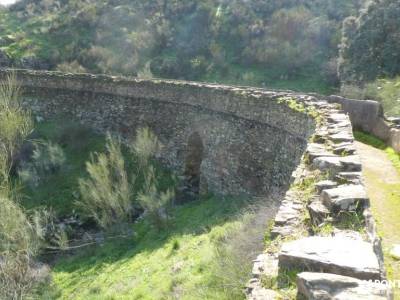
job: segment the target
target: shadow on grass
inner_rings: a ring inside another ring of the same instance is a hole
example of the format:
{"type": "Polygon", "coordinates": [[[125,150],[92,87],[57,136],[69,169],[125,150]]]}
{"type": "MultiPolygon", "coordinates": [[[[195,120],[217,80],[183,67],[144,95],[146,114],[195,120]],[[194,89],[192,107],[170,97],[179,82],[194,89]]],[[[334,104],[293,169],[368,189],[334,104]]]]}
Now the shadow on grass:
{"type": "Polygon", "coordinates": [[[208,233],[212,228],[237,219],[246,209],[250,208],[253,203],[247,200],[241,199],[208,197],[190,203],[175,207],[172,216],[171,223],[168,228],[161,230],[156,229],[146,218],[133,225],[134,237],[130,238],[107,241],[104,245],[91,247],[78,252],[73,256],[64,258],[54,265],[55,272],[73,272],[77,271],[82,272],[89,269],[101,269],[104,264],[111,264],[117,261],[123,262],[142,252],[150,252],[162,247],[173,238],[184,235],[197,235],[208,233]]]}

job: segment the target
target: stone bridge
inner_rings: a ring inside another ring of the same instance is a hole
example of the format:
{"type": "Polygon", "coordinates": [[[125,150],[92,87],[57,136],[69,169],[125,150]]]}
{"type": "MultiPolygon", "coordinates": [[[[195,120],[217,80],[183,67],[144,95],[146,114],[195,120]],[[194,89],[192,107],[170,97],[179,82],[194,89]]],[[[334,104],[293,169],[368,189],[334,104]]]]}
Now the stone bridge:
{"type": "MultiPolygon", "coordinates": [[[[23,88],[23,100],[36,114],[44,118],[67,117],[88,125],[101,132],[109,131],[117,133],[128,139],[133,137],[138,127],[149,126],[165,144],[161,159],[177,172],[190,178],[197,189],[206,189],[218,193],[236,195],[266,196],[270,188],[277,186],[287,190],[270,231],[271,246],[254,261],[253,276],[246,289],[247,298],[254,300],[289,299],[284,283],[279,280],[287,278],[291,271],[298,273],[296,282],[299,295],[306,299],[391,299],[391,290],[385,285],[368,281],[386,279],[381,243],[369,207],[369,199],[363,184],[360,160],[356,152],[350,117],[357,126],[363,128],[364,121],[355,107],[363,104],[340,99],[341,105],[329,103],[333,98],[325,99],[317,95],[306,95],[282,91],[268,91],[262,89],[165,80],[145,80],[97,75],[78,75],[20,70],[15,72],[23,88]],[[356,227],[342,216],[357,216],[360,224],[356,227]],[[320,229],[328,228],[329,232],[320,229]]],[[[378,108],[376,116],[382,117],[378,108]]],[[[367,116],[375,118],[373,113],[367,116]]]]}
{"type": "Polygon", "coordinates": [[[128,139],[133,137],[137,128],[146,126],[152,129],[164,145],[161,159],[179,174],[184,174],[201,189],[224,194],[264,196],[272,186],[286,186],[290,181],[290,175],[298,164],[305,149],[309,137],[315,129],[314,121],[308,115],[294,110],[277,100],[289,96],[289,93],[265,91],[261,89],[164,80],[144,80],[98,75],[78,75],[20,70],[16,73],[23,88],[23,100],[36,114],[44,118],[67,117],[88,125],[101,132],[109,131],[117,133],[128,139]]]}

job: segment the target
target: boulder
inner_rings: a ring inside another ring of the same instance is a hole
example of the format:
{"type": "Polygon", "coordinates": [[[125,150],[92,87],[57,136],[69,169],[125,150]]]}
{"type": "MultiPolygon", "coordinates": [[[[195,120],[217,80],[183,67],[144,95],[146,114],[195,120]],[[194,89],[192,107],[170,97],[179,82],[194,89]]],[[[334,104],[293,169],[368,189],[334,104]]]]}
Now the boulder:
{"type": "Polygon", "coordinates": [[[364,280],[380,280],[380,269],[378,259],[373,250],[373,245],[367,242],[341,237],[326,237],[312,236],[289,242],[284,243],[279,254],[279,267],[290,269],[300,269],[310,271],[323,272],[349,276],[364,280]]]}
{"type": "Polygon", "coordinates": [[[343,185],[333,189],[324,190],[321,194],[320,199],[332,212],[336,213],[340,211],[354,211],[360,206],[365,206],[369,204],[369,199],[364,186],[360,185],[343,185]]]}
{"type": "Polygon", "coordinates": [[[304,272],[297,275],[297,283],[298,293],[309,300],[358,300],[381,300],[388,299],[389,293],[387,286],[382,284],[368,281],[359,280],[355,278],[333,274],[323,273],[318,273],[304,272]]]}

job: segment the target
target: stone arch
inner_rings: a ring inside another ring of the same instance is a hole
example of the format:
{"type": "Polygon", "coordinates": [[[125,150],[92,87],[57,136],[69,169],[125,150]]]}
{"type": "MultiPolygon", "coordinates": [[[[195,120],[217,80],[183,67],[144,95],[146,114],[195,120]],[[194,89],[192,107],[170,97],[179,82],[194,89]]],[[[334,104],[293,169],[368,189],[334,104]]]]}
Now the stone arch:
{"type": "Polygon", "coordinates": [[[197,197],[200,192],[201,170],[201,166],[204,156],[204,146],[202,138],[198,132],[194,132],[189,136],[185,153],[184,168],[185,185],[186,187],[188,197],[197,197]]]}

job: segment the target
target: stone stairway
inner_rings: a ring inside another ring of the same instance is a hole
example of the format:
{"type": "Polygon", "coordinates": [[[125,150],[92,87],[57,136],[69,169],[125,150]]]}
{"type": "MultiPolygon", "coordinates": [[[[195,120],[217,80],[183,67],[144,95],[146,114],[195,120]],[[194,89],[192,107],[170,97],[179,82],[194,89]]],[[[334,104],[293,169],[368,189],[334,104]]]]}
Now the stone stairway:
{"type": "Polygon", "coordinates": [[[281,292],[280,275],[292,272],[296,273],[297,298],[302,299],[392,299],[391,289],[387,286],[374,281],[385,280],[385,274],[381,244],[376,232],[375,223],[369,209],[369,200],[362,180],[360,159],[356,152],[350,119],[335,106],[308,96],[296,98],[306,106],[311,106],[319,111],[321,119],[311,140],[301,164],[293,174],[294,186],[312,178],[317,170],[326,177],[313,184],[312,195],[306,195],[301,189],[292,187],[287,193],[276,216],[270,235],[273,240],[273,247],[270,247],[254,261],[253,276],[246,289],[247,299],[255,300],[274,299],[290,299],[294,297],[281,292]],[[356,230],[342,226],[348,223],[343,218],[349,214],[359,218],[363,228],[356,230]],[[329,224],[331,228],[329,234],[319,232],[318,229],[329,224]]]}

